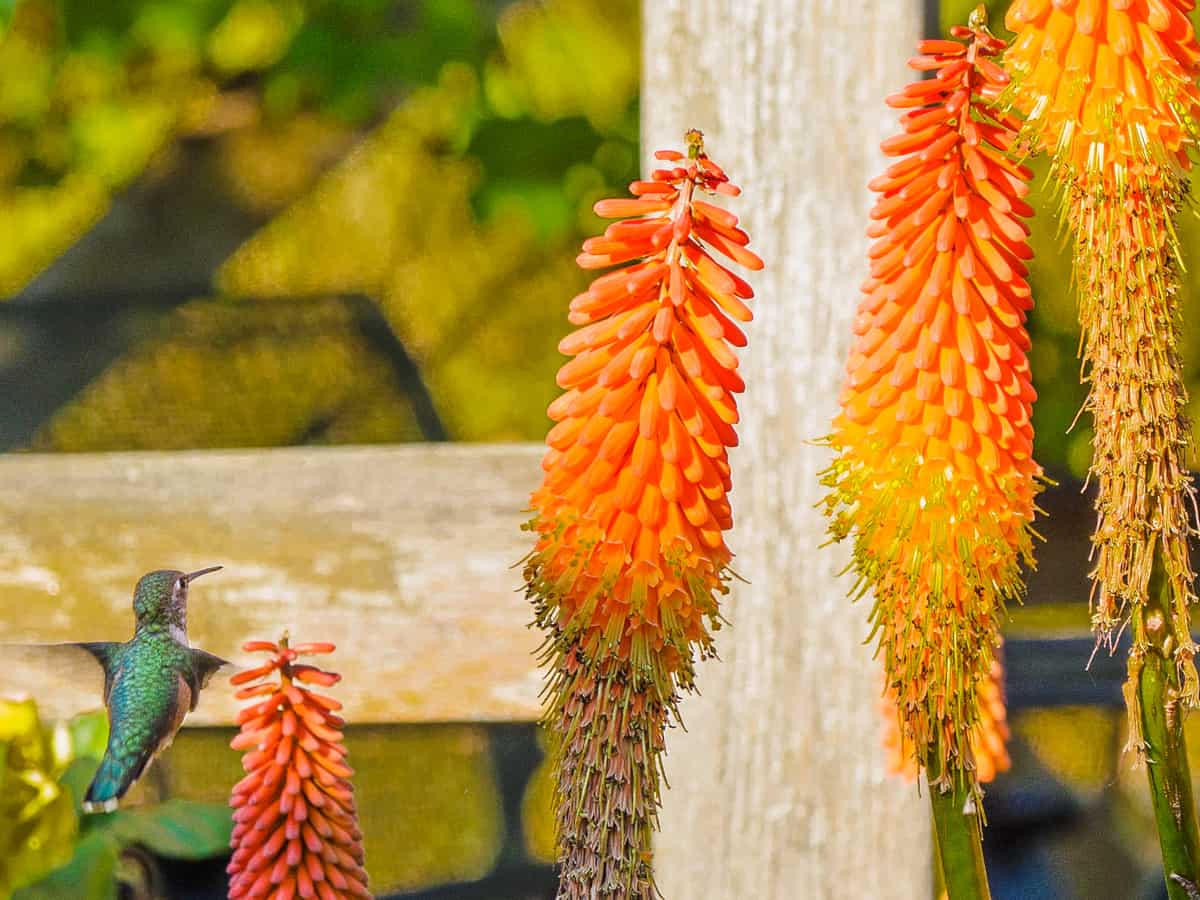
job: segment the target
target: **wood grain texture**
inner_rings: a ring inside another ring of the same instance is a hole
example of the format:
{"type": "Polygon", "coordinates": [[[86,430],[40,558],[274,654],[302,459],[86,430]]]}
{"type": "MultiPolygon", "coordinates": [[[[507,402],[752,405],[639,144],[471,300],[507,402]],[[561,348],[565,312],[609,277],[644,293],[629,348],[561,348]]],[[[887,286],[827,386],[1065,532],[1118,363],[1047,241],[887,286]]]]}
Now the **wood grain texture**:
{"type": "MultiPolygon", "coordinates": [[[[344,678],[331,692],[345,702],[351,722],[532,720],[538,716],[541,680],[532,655],[538,642],[516,564],[531,546],[520,529],[530,490],[538,484],[540,448],[529,445],[494,446],[413,445],[404,447],[0,457],[0,641],[126,640],[132,632],[131,596],[136,579],[148,570],[223,564],[226,570],[198,579],[190,595],[189,631],[192,643],[238,663],[251,661],[239,648],[246,639],[275,639],[286,626],[296,640],[332,640],[339,651],[321,661],[344,678]]],[[[6,667],[0,659],[0,692],[28,691],[58,714],[97,706],[95,693],[36,667],[6,667]]],[[[204,693],[188,724],[228,724],[239,705],[219,675],[204,693]]]]}
{"type": "Polygon", "coordinates": [[[703,665],[698,678],[703,697],[687,698],[682,710],[687,732],[669,734],[665,807],[656,863],[659,883],[668,900],[703,897],[712,900],[869,897],[926,900],[932,893],[928,812],[915,787],[885,778],[879,742],[881,677],[865,640],[867,607],[849,604],[847,579],[835,577],[848,560],[845,548],[822,548],[826,523],[814,505],[824,493],[817,480],[828,452],[805,442],[827,434],[840,388],[859,284],[866,274],[867,182],[885,166],[877,144],[896,128],[882,98],[908,81],[904,65],[922,26],[920,0],[653,0],[644,11],[643,151],[679,146],[686,127],[701,128],[710,154],[745,192],[727,204],[740,215],[767,267],[751,279],[758,293],[742,370],[749,387],[742,401],[741,446],[733,451],[734,568],[751,583],[736,586],[724,609],[733,626],[717,638],[723,661],[703,665]]]}

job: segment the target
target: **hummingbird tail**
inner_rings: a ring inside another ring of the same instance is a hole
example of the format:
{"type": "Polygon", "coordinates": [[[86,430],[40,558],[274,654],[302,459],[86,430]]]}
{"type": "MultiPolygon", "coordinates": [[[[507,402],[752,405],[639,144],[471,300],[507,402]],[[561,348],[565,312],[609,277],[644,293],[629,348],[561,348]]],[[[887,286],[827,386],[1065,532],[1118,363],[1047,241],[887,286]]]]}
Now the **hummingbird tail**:
{"type": "Polygon", "coordinates": [[[121,799],[140,774],[145,765],[130,767],[127,760],[123,762],[110,754],[106,754],[89,787],[82,806],[84,813],[105,813],[115,811],[121,799]]]}
{"type": "Polygon", "coordinates": [[[117,810],[119,802],[116,798],[111,798],[101,802],[84,801],[82,805],[82,811],[88,814],[105,813],[109,813],[117,810]]]}

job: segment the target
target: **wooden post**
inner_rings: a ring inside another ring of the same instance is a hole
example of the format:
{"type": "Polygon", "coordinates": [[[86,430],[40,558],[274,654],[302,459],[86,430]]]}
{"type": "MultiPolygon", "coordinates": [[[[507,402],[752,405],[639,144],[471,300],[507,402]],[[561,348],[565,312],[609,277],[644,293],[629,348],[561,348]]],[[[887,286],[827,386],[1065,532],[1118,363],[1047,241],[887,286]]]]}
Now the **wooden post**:
{"type": "Polygon", "coordinates": [[[883,97],[910,80],[903,65],[920,33],[922,0],[652,0],[644,5],[643,139],[646,158],[657,147],[679,147],[686,127],[702,129],[708,150],[745,192],[733,202],[767,268],[752,279],[758,294],[742,371],[749,385],[742,406],[741,446],[733,452],[735,529],[730,537],[735,569],[751,583],[737,586],[724,607],[733,627],[717,637],[722,660],[701,666],[698,680],[703,697],[686,699],[682,711],[687,731],[668,735],[667,792],[657,855],[658,882],[668,900],[879,897],[924,900],[932,895],[928,805],[913,786],[885,777],[879,743],[881,678],[865,639],[867,605],[850,606],[847,580],[834,577],[848,559],[843,549],[823,548],[825,521],[814,505],[823,494],[817,478],[828,457],[825,449],[805,443],[828,432],[839,392],[859,283],[866,275],[867,181],[884,168],[877,144],[896,128],[883,97]]]}

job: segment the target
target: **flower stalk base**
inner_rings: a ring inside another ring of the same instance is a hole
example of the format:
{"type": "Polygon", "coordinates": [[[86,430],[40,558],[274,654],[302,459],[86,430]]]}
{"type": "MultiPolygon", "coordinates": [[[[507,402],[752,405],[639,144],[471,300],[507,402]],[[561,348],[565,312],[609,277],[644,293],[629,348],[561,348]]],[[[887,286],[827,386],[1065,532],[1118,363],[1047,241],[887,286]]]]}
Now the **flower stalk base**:
{"type": "Polygon", "coordinates": [[[599,898],[653,900],[658,896],[651,873],[652,837],[657,825],[661,780],[660,763],[665,743],[665,727],[669,710],[650,685],[640,683],[630,664],[611,658],[596,666],[589,666],[577,650],[569,650],[557,661],[555,696],[562,698],[551,714],[556,733],[562,737],[557,760],[557,816],[561,870],[558,900],[595,900],[599,898]]]}
{"type": "Polygon", "coordinates": [[[935,848],[943,883],[948,900],[990,900],[990,892],[982,850],[982,823],[977,800],[977,790],[973,784],[964,782],[960,779],[941,779],[931,764],[928,772],[930,797],[935,831],[935,848]]]}
{"type": "Polygon", "coordinates": [[[1140,653],[1135,646],[1130,656],[1130,690],[1136,690],[1140,717],[1140,750],[1144,757],[1161,850],[1169,900],[1194,900],[1200,896],[1200,832],[1198,828],[1184,734],[1182,693],[1179,669],[1170,651],[1172,639],[1165,612],[1167,604],[1160,566],[1156,566],[1152,584],[1153,592],[1144,617],[1148,649],[1140,653]]]}

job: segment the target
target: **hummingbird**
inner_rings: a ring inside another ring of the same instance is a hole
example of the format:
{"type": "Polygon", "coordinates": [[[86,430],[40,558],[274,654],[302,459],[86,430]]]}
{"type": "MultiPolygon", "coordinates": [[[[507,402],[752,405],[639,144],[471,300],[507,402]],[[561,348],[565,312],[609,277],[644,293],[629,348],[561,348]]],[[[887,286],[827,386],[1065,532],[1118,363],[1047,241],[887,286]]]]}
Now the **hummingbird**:
{"type": "MultiPolygon", "coordinates": [[[[105,752],[82,805],[84,813],[112,812],[158,754],[172,742],[187,714],[196,708],[200,692],[216,672],[230,662],[190,645],[187,636],[187,605],[189,584],[199,577],[222,569],[219,565],[188,573],[177,570],[157,570],[140,577],[133,594],[135,630],[130,641],[37,645],[32,650],[70,651],[76,664],[81,656],[95,664],[103,671],[103,699],[109,719],[109,733],[105,752]]],[[[57,653],[59,676],[67,674],[61,664],[63,653],[57,653]]]]}

